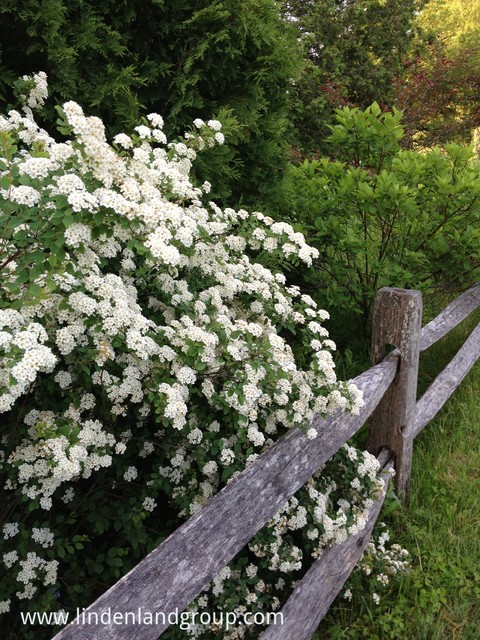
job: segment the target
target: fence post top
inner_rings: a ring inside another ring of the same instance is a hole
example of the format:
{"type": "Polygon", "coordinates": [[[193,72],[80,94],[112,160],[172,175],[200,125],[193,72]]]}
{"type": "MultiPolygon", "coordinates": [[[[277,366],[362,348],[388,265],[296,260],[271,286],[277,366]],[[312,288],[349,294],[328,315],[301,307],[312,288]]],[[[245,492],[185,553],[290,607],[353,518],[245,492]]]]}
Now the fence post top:
{"type": "Polygon", "coordinates": [[[392,296],[402,298],[402,297],[407,298],[422,299],[422,292],[418,290],[406,289],[399,288],[395,287],[383,287],[379,289],[376,295],[377,298],[387,296],[392,296]]]}

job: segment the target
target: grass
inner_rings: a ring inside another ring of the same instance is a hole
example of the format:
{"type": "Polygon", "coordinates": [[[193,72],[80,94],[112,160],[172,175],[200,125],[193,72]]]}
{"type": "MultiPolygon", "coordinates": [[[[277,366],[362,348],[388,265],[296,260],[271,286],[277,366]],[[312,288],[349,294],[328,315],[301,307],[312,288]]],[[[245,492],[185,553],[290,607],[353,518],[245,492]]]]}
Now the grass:
{"type": "MultiPolygon", "coordinates": [[[[343,638],[377,640],[476,640],[480,635],[480,363],[477,363],[438,415],[415,440],[410,503],[394,510],[386,519],[392,538],[410,551],[412,558],[412,571],[384,594],[379,604],[375,605],[365,596],[372,588],[371,584],[357,584],[351,604],[339,597],[317,631],[316,640],[330,640],[343,638]]],[[[480,319],[478,312],[422,356],[419,387],[422,392],[450,360],[471,330],[480,319]]]]}

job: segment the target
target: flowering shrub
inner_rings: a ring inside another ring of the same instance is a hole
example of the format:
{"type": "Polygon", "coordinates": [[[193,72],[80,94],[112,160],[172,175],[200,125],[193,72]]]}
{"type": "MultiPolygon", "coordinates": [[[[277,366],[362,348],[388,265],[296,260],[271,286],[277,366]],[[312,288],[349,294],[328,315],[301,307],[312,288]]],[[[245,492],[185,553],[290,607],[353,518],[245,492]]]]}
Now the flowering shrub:
{"type": "Polygon", "coordinates": [[[374,577],[368,581],[363,580],[362,589],[362,598],[370,595],[373,604],[379,604],[381,597],[378,592],[384,590],[393,581],[410,570],[411,562],[408,551],[396,543],[389,545],[390,533],[381,522],[379,528],[381,532],[377,535],[373,535],[365,550],[362,558],[352,574],[342,596],[349,602],[352,598],[352,590],[356,581],[362,581],[363,576],[374,577]]]}
{"type": "MultiPolygon", "coordinates": [[[[412,561],[407,550],[395,543],[390,544],[390,534],[384,522],[376,524],[369,542],[362,557],[345,584],[342,594],[336,600],[314,635],[312,640],[322,640],[327,636],[332,639],[349,638],[353,640],[370,640],[375,637],[387,640],[395,640],[401,637],[416,637],[406,631],[405,616],[397,612],[405,609],[405,584],[401,583],[405,575],[413,572],[412,561]]],[[[391,504],[386,509],[392,509],[391,504]]]]}
{"type": "MultiPolygon", "coordinates": [[[[329,315],[284,278],[255,261],[256,251],[295,256],[309,266],[317,254],[291,226],[256,213],[224,209],[204,201],[211,185],[194,186],[188,176],[197,151],[223,142],[220,122],[197,120],[181,142],[167,143],[159,114],[151,114],[129,135],[120,133],[109,145],[100,119],[85,116],[80,106],[70,101],[59,108],[59,128],[67,141],[58,142],[37,126],[29,106],[0,117],[0,271],[0,353],[1,471],[4,483],[0,561],[9,571],[0,584],[0,613],[10,612],[13,635],[17,610],[52,610],[84,606],[123,574],[177,526],[180,518],[188,518],[287,429],[301,426],[312,439],[317,433],[307,425],[315,413],[327,414],[342,406],[357,412],[363,401],[354,385],[336,381],[331,351],[334,347],[322,323],[329,315]],[[286,337],[294,332],[302,336],[302,369],[286,337]]],[[[215,607],[277,608],[286,586],[299,576],[303,557],[319,557],[323,547],[363,528],[373,494],[380,489],[376,459],[346,445],[266,526],[191,606],[201,608],[216,598],[215,607]]],[[[24,80],[30,89],[26,104],[37,107],[47,95],[44,75],[24,80]]],[[[195,628],[194,635],[211,638],[213,629],[195,628]]],[[[238,629],[230,637],[244,637],[245,629],[238,629]]]]}

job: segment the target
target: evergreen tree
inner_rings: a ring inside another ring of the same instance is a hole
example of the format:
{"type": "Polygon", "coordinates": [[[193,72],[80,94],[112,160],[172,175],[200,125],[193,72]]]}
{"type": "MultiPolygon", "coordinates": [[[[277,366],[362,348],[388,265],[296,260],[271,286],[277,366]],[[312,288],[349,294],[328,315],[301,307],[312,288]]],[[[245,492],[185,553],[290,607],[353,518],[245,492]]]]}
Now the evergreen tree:
{"type": "MultiPolygon", "coordinates": [[[[273,185],[284,163],[287,93],[297,65],[295,34],[281,18],[275,0],[41,0],[3,0],[0,6],[0,100],[11,103],[13,85],[18,76],[40,70],[47,73],[54,100],[65,101],[80,96],[86,109],[102,118],[112,134],[125,129],[138,121],[138,115],[156,111],[169,123],[168,136],[182,134],[194,118],[225,120],[226,145],[222,155],[206,156],[205,162],[210,164],[208,175],[223,187],[215,195],[222,200],[239,201],[244,193],[250,202],[273,185]]],[[[51,122],[55,116],[52,110],[49,115],[51,122]]]]}

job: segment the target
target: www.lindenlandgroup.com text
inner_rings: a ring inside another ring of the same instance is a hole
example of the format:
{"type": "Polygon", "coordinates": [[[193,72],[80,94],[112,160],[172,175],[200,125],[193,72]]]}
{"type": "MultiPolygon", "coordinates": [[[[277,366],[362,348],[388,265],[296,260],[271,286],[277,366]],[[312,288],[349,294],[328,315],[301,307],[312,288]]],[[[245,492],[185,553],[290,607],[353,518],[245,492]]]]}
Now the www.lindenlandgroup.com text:
{"type": "MultiPolygon", "coordinates": [[[[279,612],[245,612],[241,613],[218,611],[210,612],[206,611],[200,612],[179,611],[178,609],[167,613],[159,611],[151,612],[140,607],[135,611],[115,611],[110,608],[105,609],[100,613],[77,608],[73,624],[85,626],[143,626],[174,625],[183,630],[188,630],[195,625],[217,625],[228,631],[231,628],[242,625],[248,626],[273,624],[283,625],[283,614],[279,612]]],[[[51,612],[35,612],[20,612],[23,625],[66,626],[70,620],[70,612],[63,611],[51,612]]]]}

